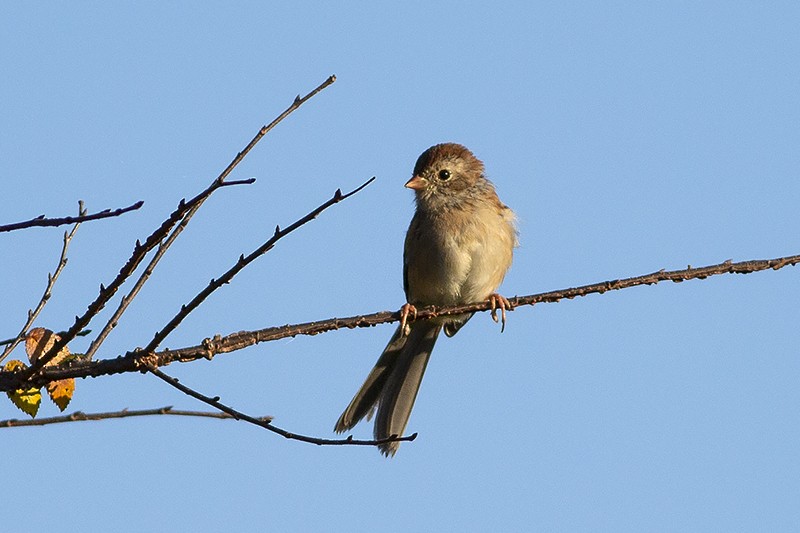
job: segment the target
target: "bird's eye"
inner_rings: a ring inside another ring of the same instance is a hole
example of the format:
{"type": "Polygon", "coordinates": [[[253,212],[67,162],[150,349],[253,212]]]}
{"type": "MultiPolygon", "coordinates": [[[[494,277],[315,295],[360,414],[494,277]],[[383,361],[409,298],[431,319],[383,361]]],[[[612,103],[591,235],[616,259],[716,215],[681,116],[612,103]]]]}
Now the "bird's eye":
{"type": "Polygon", "coordinates": [[[444,170],[440,170],[438,174],[438,178],[443,181],[444,181],[448,180],[451,176],[451,174],[449,170],[443,169],[444,170]]]}

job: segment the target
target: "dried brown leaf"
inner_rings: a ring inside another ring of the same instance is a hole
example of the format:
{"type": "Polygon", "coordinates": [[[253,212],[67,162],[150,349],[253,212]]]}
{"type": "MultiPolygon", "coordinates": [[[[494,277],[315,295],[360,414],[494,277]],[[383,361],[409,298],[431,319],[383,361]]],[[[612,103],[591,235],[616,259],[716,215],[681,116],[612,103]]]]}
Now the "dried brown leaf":
{"type": "MultiPolygon", "coordinates": [[[[51,330],[44,328],[38,327],[30,330],[26,337],[25,343],[25,347],[29,360],[33,364],[61,338],[51,330]]],[[[65,346],[54,359],[49,362],[46,366],[52,366],[57,365],[70,355],[69,348],[65,346]]]]}

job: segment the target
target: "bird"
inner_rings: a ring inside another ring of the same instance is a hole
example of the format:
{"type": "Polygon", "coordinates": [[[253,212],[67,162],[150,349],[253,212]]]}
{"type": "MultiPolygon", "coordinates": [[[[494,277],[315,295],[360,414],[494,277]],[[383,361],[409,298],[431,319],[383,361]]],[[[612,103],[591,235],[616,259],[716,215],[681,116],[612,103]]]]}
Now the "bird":
{"type": "MultiPolygon", "coordinates": [[[[415,321],[417,306],[448,306],[490,301],[493,319],[497,322],[496,309],[500,309],[504,326],[506,309],[511,309],[510,301],[496,293],[512,262],[513,250],[518,244],[515,213],[499,200],[493,184],[486,178],[484,164],[467,147],[454,143],[441,143],[428,148],[417,158],[412,177],[404,186],[415,192],[416,210],[406,234],[403,258],[403,284],[407,302],[401,309],[401,321],[372,370],[333,428],[338,434],[350,430],[365,417],[369,420],[375,410],[374,439],[382,440],[401,436],[405,430],[433,347],[441,331],[451,338],[472,317],[471,313],[415,321]]],[[[400,442],[391,440],[377,445],[382,454],[388,457],[397,453],[400,442]]]]}

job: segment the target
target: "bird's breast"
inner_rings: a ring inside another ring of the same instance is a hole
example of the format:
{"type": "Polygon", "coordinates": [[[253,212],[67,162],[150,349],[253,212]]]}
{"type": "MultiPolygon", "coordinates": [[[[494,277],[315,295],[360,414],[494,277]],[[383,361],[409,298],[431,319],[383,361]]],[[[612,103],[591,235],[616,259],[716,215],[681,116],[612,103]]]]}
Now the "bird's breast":
{"type": "Polygon", "coordinates": [[[405,264],[407,298],[410,303],[417,305],[455,305],[484,300],[497,289],[510,265],[516,237],[511,211],[504,207],[504,210],[488,209],[465,212],[450,212],[443,216],[425,216],[418,213],[413,220],[406,239],[405,264]]]}

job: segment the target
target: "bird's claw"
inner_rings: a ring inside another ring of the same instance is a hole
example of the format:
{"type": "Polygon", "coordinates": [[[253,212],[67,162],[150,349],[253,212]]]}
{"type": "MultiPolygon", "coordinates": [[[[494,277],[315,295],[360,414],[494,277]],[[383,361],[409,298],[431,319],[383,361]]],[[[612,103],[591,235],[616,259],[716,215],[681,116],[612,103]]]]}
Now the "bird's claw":
{"type": "Polygon", "coordinates": [[[498,323],[497,311],[498,307],[501,311],[501,334],[504,330],[506,321],[506,309],[513,310],[513,307],[509,300],[503,296],[493,292],[488,299],[491,306],[491,316],[494,322],[498,323]]]}
{"type": "Polygon", "coordinates": [[[411,303],[406,303],[401,307],[400,312],[400,325],[403,336],[407,336],[410,331],[410,326],[408,323],[408,319],[409,315],[412,315],[412,321],[416,319],[417,313],[417,309],[411,303]]]}

